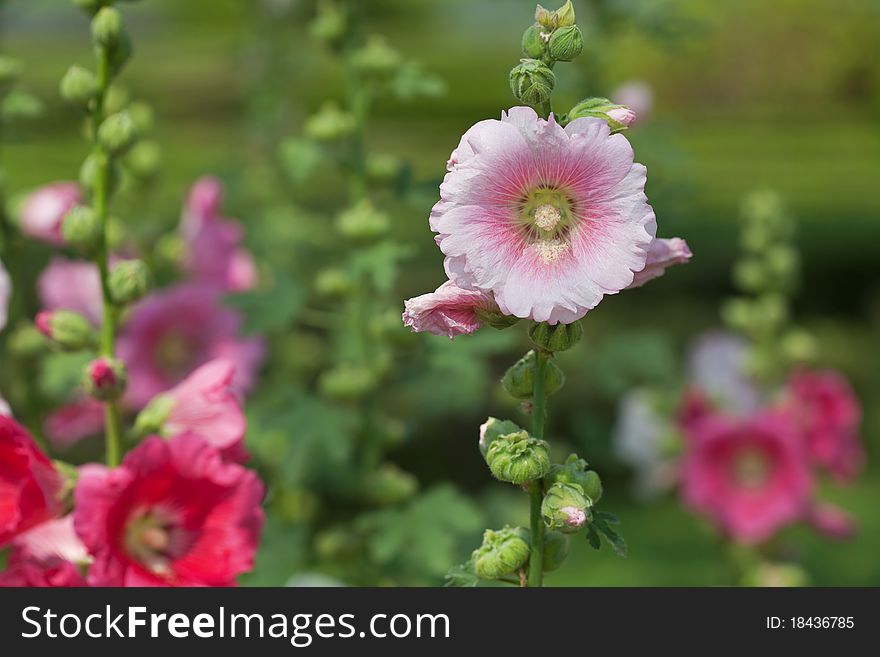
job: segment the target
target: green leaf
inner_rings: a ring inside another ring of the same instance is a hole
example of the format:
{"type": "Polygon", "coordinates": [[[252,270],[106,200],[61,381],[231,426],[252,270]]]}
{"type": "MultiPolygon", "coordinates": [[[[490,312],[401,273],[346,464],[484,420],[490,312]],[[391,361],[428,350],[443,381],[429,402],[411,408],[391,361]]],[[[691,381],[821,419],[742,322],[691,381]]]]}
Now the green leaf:
{"type": "Polygon", "coordinates": [[[3,120],[10,121],[21,119],[31,119],[39,117],[44,112],[44,106],[40,99],[25,91],[16,89],[10,92],[0,102],[0,116],[3,120]]]}
{"type": "Polygon", "coordinates": [[[79,388],[85,366],[94,355],[88,352],[55,352],[47,355],[42,362],[39,383],[42,393],[46,396],[53,399],[66,399],[70,397],[71,391],[79,388]]]}
{"type": "Polygon", "coordinates": [[[308,179],[324,160],[325,156],[320,146],[310,140],[291,138],[281,142],[278,149],[278,154],[283,168],[290,179],[295,183],[301,183],[308,179]]]}
{"type": "Polygon", "coordinates": [[[446,85],[440,77],[425,72],[419,63],[411,62],[401,66],[391,83],[392,92],[399,98],[403,100],[409,100],[419,96],[430,97],[437,97],[443,95],[446,90],[446,85]]]}
{"type": "Polygon", "coordinates": [[[614,552],[619,556],[625,558],[627,555],[627,545],[622,536],[613,529],[609,527],[604,518],[597,514],[590,528],[595,527],[606,539],[614,552]]]}
{"type": "Polygon", "coordinates": [[[413,255],[414,251],[411,247],[389,241],[383,241],[375,246],[359,250],[352,258],[352,272],[355,277],[367,277],[371,278],[376,289],[380,292],[385,293],[390,292],[394,285],[399,263],[413,255]]]}
{"type": "Polygon", "coordinates": [[[473,561],[468,562],[455,566],[448,571],[444,577],[445,581],[444,587],[476,587],[480,581],[474,570],[473,561]]]}
{"type": "Polygon", "coordinates": [[[591,524],[588,528],[587,533],[587,539],[591,547],[596,550],[599,550],[601,546],[601,541],[600,536],[596,529],[594,525],[591,524]]]}
{"type": "Polygon", "coordinates": [[[615,525],[620,524],[620,520],[615,514],[608,512],[602,511],[598,511],[595,515],[606,523],[615,525]]]}
{"type": "Polygon", "coordinates": [[[226,296],[225,304],[239,311],[244,317],[243,332],[247,334],[263,334],[284,331],[289,328],[303,304],[305,297],[305,291],[291,276],[277,271],[269,289],[262,289],[226,296]]]}

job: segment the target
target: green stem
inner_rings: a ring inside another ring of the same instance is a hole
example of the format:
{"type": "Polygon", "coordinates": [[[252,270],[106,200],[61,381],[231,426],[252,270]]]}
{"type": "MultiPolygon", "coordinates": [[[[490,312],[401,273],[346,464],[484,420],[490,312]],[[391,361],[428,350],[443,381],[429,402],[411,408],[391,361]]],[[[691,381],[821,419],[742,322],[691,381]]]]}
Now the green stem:
{"type": "MultiPolygon", "coordinates": [[[[117,328],[117,311],[111,297],[109,285],[109,270],[107,238],[106,239],[110,190],[111,161],[108,154],[104,153],[97,139],[98,130],[104,118],[104,102],[110,78],[110,66],[108,52],[102,48],[98,50],[97,76],[99,91],[92,114],[92,128],[93,152],[97,159],[98,165],[93,193],[93,202],[95,214],[101,227],[100,242],[95,259],[99,270],[102,291],[103,317],[99,352],[101,356],[113,358],[115,354],[115,343],[117,328]]],[[[105,443],[106,463],[108,467],[115,467],[120,464],[122,431],[120,410],[117,401],[110,401],[105,404],[105,443]]]]}
{"type": "MultiPolygon", "coordinates": [[[[529,562],[528,587],[541,587],[543,579],[544,538],[545,528],[541,513],[541,507],[543,499],[543,480],[539,479],[529,483],[530,512],[531,548],[529,562]]],[[[545,371],[550,356],[548,352],[539,349],[536,353],[533,390],[532,431],[532,437],[543,440],[546,414],[546,398],[544,388],[545,371]]]]}
{"type": "Polygon", "coordinates": [[[552,108],[550,99],[548,99],[539,105],[536,110],[543,118],[547,119],[552,112],[552,108]]]}

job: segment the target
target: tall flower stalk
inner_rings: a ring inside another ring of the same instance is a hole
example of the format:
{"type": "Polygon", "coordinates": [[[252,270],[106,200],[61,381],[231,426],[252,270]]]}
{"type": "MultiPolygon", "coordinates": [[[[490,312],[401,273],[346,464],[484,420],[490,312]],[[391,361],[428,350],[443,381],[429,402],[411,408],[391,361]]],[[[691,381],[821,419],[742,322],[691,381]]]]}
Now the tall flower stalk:
{"type": "Polygon", "coordinates": [[[574,59],[585,45],[570,1],[553,12],[537,6],[534,23],[522,37],[523,60],[509,73],[511,91],[523,105],[503,112],[500,120],[484,120],[469,128],[450,157],[438,201],[429,217],[449,279],[437,291],[406,301],[403,321],[413,329],[453,337],[474,332],[485,324],[502,330],[526,319],[533,348],[507,371],[501,383],[531,416],[531,433],[512,421],[489,418],[480,428],[479,447],[494,477],[523,488],[529,495],[530,527],[489,530],[469,562],[449,572],[451,584],[476,584],[481,578],[540,588],[544,572],[560,567],[568,551],[569,535],[583,533],[595,549],[603,536],[620,555],[625,553],[625,543],[615,529],[616,517],[596,508],[602,496],[601,480],[584,459],[573,453],[562,463],[553,463],[545,431],[548,397],[560,389],[565,380],[555,355],[574,346],[582,337],[581,319],[608,294],[638,286],[662,274],[669,265],[686,262],[691,255],[683,239],[656,239],[656,219],[644,193],[646,169],[633,161],[633,151],[622,132],[634,118],[631,110],[602,98],[586,98],[564,113],[555,112],[551,98],[556,79],[554,65],[574,59]]]}

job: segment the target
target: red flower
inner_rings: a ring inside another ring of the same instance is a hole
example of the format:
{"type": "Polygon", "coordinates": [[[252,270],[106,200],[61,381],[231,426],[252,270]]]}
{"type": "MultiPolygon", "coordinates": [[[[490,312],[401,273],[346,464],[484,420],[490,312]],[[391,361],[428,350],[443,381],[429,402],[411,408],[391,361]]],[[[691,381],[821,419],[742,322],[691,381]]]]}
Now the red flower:
{"type": "Polygon", "coordinates": [[[78,566],[88,561],[88,554],[73,530],[72,516],[68,516],[48,521],[17,537],[13,543],[13,548],[6,570],[0,574],[0,586],[15,587],[21,586],[34,587],[74,587],[87,586],[78,566]]]}
{"type": "Polygon", "coordinates": [[[234,586],[236,576],[252,568],[264,517],[260,504],[265,489],[255,473],[237,464],[224,462],[219,452],[198,436],[186,434],[167,440],[151,436],[127,455],[120,467],[112,470],[97,465],[83,466],[75,494],[74,524],[77,532],[95,559],[87,577],[92,586],[234,586]]]}
{"type": "Polygon", "coordinates": [[[60,502],[57,498],[62,486],[62,478],[46,455],[39,449],[25,429],[8,417],[0,415],[0,546],[4,545],[23,532],[55,516],[60,510],[60,502]]]}
{"type": "Polygon", "coordinates": [[[831,371],[810,372],[801,370],[790,377],[786,397],[787,405],[794,414],[803,434],[807,451],[813,464],[826,468],[833,475],[842,480],[852,479],[859,471],[863,458],[863,452],[858,435],[861,413],[860,405],[848,382],[838,373],[831,371]]]}

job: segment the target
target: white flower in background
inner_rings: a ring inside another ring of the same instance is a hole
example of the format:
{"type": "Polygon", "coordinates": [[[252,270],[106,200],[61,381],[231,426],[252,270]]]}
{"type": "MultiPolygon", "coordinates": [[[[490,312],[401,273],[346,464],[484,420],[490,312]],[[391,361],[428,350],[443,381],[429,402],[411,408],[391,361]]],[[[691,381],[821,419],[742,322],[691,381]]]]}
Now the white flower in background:
{"type": "Polygon", "coordinates": [[[761,401],[758,389],[746,372],[746,362],[748,354],[748,341],[734,334],[721,331],[712,331],[704,334],[695,340],[689,350],[687,369],[689,386],[698,390],[708,396],[711,401],[727,412],[737,415],[749,415],[759,408],[761,401]]]}
{"type": "Polygon", "coordinates": [[[8,306],[12,293],[12,285],[10,277],[3,264],[0,260],[0,331],[4,328],[7,322],[8,316],[8,306]]]}

